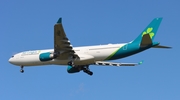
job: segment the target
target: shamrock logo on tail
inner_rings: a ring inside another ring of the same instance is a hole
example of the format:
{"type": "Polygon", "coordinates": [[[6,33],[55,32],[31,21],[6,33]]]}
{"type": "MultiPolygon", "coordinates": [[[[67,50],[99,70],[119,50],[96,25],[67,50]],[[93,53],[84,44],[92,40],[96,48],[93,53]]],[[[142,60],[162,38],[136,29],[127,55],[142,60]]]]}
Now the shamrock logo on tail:
{"type": "Polygon", "coordinates": [[[143,32],[142,36],[146,34],[149,34],[152,40],[153,35],[154,37],[154,32],[152,32],[153,28],[151,28],[153,27],[149,28],[145,31],[143,32]]]}

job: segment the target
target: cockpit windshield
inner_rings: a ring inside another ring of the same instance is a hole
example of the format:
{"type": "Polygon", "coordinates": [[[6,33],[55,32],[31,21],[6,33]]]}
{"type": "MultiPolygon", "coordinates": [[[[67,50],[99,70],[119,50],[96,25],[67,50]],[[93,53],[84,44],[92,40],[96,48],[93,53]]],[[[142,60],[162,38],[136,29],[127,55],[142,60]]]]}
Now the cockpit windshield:
{"type": "Polygon", "coordinates": [[[11,58],[15,57],[13,56],[15,55],[11,56],[11,58]]]}

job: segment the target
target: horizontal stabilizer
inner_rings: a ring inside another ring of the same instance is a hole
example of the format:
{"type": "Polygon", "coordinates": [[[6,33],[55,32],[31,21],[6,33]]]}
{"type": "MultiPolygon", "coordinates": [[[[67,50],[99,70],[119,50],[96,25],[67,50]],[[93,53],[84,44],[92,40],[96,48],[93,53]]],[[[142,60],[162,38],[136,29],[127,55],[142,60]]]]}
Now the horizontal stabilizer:
{"type": "Polygon", "coordinates": [[[173,47],[171,47],[158,45],[151,48],[162,48],[169,49],[173,47]]]}

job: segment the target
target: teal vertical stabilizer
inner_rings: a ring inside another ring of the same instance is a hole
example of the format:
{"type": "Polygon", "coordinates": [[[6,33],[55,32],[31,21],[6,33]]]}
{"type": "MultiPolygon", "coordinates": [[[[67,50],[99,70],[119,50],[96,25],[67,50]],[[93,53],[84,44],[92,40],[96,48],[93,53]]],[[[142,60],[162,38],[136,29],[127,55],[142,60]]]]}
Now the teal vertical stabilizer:
{"type": "Polygon", "coordinates": [[[138,44],[142,43],[143,37],[145,41],[146,38],[146,41],[148,37],[150,39],[147,41],[151,41],[152,44],[154,38],[156,34],[160,24],[162,20],[162,18],[154,18],[151,22],[141,33],[132,43],[138,43],[138,44]]]}

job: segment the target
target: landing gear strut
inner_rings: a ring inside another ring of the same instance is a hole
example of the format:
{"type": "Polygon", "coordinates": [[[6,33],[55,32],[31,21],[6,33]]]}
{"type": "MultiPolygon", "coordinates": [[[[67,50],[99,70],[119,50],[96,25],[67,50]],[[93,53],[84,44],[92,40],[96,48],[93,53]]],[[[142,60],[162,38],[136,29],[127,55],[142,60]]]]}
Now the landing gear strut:
{"type": "Polygon", "coordinates": [[[23,73],[24,73],[23,67],[25,66],[21,66],[20,72],[23,73]]]}
{"type": "Polygon", "coordinates": [[[68,65],[73,67],[74,65],[74,64],[71,60],[70,62],[69,60],[68,65]]]}
{"type": "Polygon", "coordinates": [[[70,62],[69,60],[68,65],[74,67],[74,60],[77,58],[74,56],[72,56],[70,62]]]}
{"type": "Polygon", "coordinates": [[[86,66],[84,66],[82,70],[83,70],[83,72],[87,73],[87,74],[92,76],[93,74],[92,70],[91,72],[88,65],[86,66]]]}

